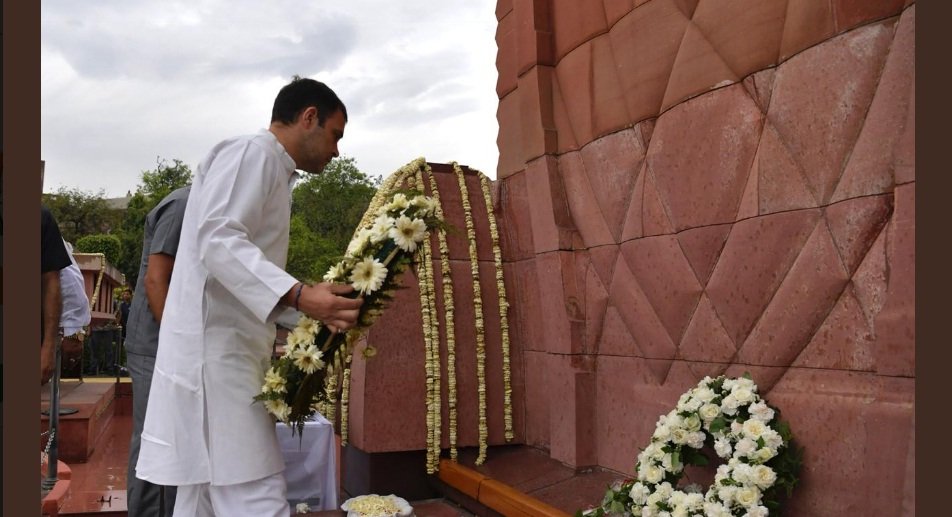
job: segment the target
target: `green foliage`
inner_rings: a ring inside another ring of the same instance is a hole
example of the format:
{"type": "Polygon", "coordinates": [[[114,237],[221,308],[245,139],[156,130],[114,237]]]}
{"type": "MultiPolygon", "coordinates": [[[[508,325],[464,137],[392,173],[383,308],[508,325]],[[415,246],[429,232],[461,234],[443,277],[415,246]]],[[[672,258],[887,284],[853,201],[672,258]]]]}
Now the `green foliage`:
{"type": "Polygon", "coordinates": [[[121,253],[121,244],[120,240],[116,235],[104,234],[94,234],[82,237],[78,239],[75,245],[75,251],[85,253],[102,253],[110,263],[116,264],[121,253]]]}
{"type": "Polygon", "coordinates": [[[155,170],[148,170],[141,173],[141,183],[129,201],[117,235],[121,242],[121,254],[115,265],[124,274],[129,285],[134,286],[137,281],[143,243],[145,219],[148,213],[167,195],[176,189],[190,184],[192,176],[190,168],[180,160],[174,159],[171,165],[164,159],[158,158],[155,170]]]}
{"type": "Polygon", "coordinates": [[[358,169],[354,158],[343,157],[332,160],[320,175],[308,174],[296,185],[292,194],[292,213],[287,271],[297,278],[319,281],[324,274],[344,253],[380,182],[379,178],[371,178],[358,169]]]}
{"type": "Polygon", "coordinates": [[[79,238],[87,235],[109,233],[119,227],[122,217],[121,210],[110,208],[104,196],[104,191],[93,193],[74,188],[61,187],[55,192],[42,195],[42,202],[50,211],[56,220],[61,233],[64,239],[75,244],[79,238]]]}

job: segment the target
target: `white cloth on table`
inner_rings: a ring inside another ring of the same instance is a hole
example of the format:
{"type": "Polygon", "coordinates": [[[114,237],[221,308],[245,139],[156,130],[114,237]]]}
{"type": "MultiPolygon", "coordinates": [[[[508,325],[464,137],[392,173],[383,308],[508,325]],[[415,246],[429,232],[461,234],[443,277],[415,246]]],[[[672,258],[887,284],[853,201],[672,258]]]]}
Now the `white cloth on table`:
{"type": "Polygon", "coordinates": [[[277,433],[286,464],[285,477],[287,484],[287,497],[292,508],[301,502],[306,502],[313,511],[338,509],[338,495],[336,445],[333,425],[325,418],[317,413],[313,421],[306,422],[304,432],[299,435],[288,426],[282,423],[277,423],[277,433]]]}

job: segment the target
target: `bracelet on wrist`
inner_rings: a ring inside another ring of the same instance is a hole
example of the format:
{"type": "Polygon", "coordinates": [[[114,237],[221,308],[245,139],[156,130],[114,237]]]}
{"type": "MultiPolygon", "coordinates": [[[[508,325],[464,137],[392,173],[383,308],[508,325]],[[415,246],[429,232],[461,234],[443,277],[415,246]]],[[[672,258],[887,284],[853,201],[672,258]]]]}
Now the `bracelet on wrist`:
{"type": "Polygon", "coordinates": [[[304,283],[300,283],[296,292],[294,300],[294,309],[299,311],[299,305],[300,299],[303,289],[305,285],[304,283]]]}

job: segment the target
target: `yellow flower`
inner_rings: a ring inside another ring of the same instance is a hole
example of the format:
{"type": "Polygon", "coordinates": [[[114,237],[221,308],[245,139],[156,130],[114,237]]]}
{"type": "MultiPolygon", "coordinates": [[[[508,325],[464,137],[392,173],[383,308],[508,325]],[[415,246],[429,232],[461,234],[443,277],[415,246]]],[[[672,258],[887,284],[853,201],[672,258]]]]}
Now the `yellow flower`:
{"type": "Polygon", "coordinates": [[[324,362],[321,358],[321,353],[314,344],[304,347],[300,347],[295,350],[292,356],[295,364],[298,368],[308,374],[312,373],[317,370],[324,367],[324,362]]]}
{"type": "Polygon", "coordinates": [[[282,400],[278,399],[276,400],[266,400],[264,403],[266,410],[273,415],[279,420],[286,423],[292,409],[282,400]]]}
{"type": "Polygon", "coordinates": [[[262,388],[262,392],[267,392],[284,393],[286,390],[286,379],[282,376],[272,367],[266,372],[265,379],[265,383],[262,388]]]}
{"type": "Polygon", "coordinates": [[[352,286],[363,294],[369,294],[377,290],[382,286],[387,274],[387,269],[378,259],[371,257],[366,257],[355,265],[350,277],[350,281],[352,286]]]}

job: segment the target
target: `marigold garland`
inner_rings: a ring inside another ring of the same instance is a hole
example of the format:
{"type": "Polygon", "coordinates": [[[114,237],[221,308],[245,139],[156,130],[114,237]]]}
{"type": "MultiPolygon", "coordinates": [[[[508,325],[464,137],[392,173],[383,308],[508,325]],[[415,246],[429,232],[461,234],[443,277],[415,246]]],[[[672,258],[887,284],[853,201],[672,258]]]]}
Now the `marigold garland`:
{"type": "MultiPolygon", "coordinates": [[[[440,358],[440,337],[436,298],[433,250],[428,246],[421,246],[419,270],[420,296],[425,350],[427,394],[427,471],[432,474],[437,470],[441,446],[442,433],[441,410],[442,366],[440,358]]],[[[476,332],[476,346],[478,393],[479,454],[476,461],[477,466],[485,462],[488,436],[485,365],[486,356],[485,331],[475,227],[463,170],[456,162],[451,162],[459,184],[466,225],[474,293],[474,313],[476,332]]],[[[436,231],[439,247],[447,355],[446,365],[450,455],[453,460],[457,460],[458,402],[456,368],[455,308],[453,298],[453,286],[445,231],[441,228],[436,231]]],[[[487,177],[479,171],[475,171],[480,180],[482,193],[486,204],[490,235],[492,240],[496,283],[498,289],[503,361],[505,440],[513,440],[511,396],[510,345],[507,315],[508,311],[498,231],[487,177]]],[[[428,179],[431,197],[435,202],[435,213],[442,221],[443,211],[435,176],[425,159],[420,157],[404,166],[381,183],[354,235],[374,224],[372,214],[378,211],[400,185],[408,185],[422,191],[426,190],[424,176],[428,179]]],[[[338,368],[330,381],[341,381],[340,391],[342,443],[347,443],[351,348],[349,346],[347,355],[336,362],[338,368]]],[[[429,231],[424,242],[430,242],[429,231]]]]}
{"type": "Polygon", "coordinates": [[[457,162],[452,162],[459,184],[466,225],[467,235],[469,242],[469,250],[473,288],[474,312],[476,336],[476,348],[478,408],[478,440],[479,452],[475,463],[480,466],[485,462],[487,449],[488,427],[487,423],[485,362],[486,358],[485,343],[485,333],[481,295],[480,280],[475,228],[464,174],[457,162]]]}
{"type": "MultiPolygon", "coordinates": [[[[440,254],[444,309],[445,329],[447,352],[447,389],[448,405],[450,458],[455,461],[458,457],[457,442],[457,392],[456,359],[455,316],[455,304],[453,294],[453,284],[449,259],[449,252],[445,229],[440,229],[437,233],[440,254]]],[[[432,171],[427,167],[430,190],[430,194],[436,203],[436,214],[442,221],[444,216],[438,187],[432,171]]]]}
{"type": "Polygon", "coordinates": [[[505,441],[511,441],[514,437],[512,416],[511,393],[510,344],[508,326],[508,305],[505,286],[501,251],[499,243],[499,235],[490,191],[488,178],[477,170],[479,176],[486,207],[495,265],[495,273],[499,305],[499,313],[501,332],[501,341],[503,368],[504,392],[504,423],[505,441]]]}

